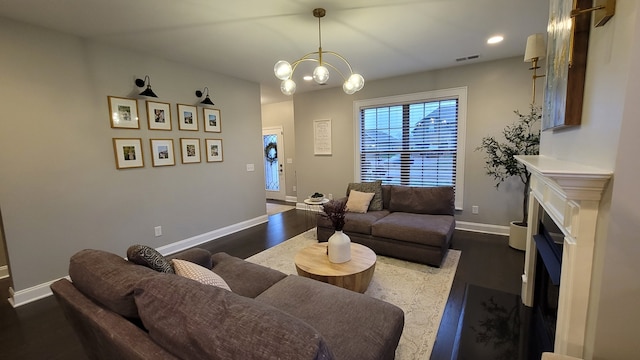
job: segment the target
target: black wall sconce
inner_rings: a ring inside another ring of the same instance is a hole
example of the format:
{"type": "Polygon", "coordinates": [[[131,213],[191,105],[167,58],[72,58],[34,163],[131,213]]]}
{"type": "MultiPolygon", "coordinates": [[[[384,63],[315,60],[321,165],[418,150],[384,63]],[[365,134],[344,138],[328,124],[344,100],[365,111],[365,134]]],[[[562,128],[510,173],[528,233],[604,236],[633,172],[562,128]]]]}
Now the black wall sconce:
{"type": "Polygon", "coordinates": [[[144,80],[139,78],[135,80],[135,83],[137,87],[142,87],[147,86],[145,90],[138,95],[158,98],[156,97],[158,97],[152,90],[150,84],[150,77],[146,74],[144,80]]]}
{"type": "Polygon", "coordinates": [[[198,90],[197,89],[195,93],[198,98],[200,98],[205,94],[206,94],[206,98],[202,101],[201,100],[201,104],[211,105],[215,105],[214,104],[209,97],[209,91],[208,87],[205,87],[204,90],[204,94],[202,91],[198,90]]]}

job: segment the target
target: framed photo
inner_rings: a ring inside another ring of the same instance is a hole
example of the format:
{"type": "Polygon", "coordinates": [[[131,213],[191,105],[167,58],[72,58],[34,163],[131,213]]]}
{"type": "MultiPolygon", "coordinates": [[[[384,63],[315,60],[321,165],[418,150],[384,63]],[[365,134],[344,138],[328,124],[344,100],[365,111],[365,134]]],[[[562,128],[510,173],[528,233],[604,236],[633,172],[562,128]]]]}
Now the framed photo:
{"type": "Polygon", "coordinates": [[[124,98],[111,96],[108,96],[109,112],[110,123],[112,128],[139,129],[139,120],[137,102],[135,99],[124,98]]]}
{"type": "Polygon", "coordinates": [[[195,163],[201,163],[200,152],[200,140],[195,138],[180,138],[182,158],[182,164],[195,163]]]}
{"type": "Polygon", "coordinates": [[[150,130],[172,130],[170,104],[168,103],[150,101],[146,101],[147,111],[148,126],[150,130]]]}
{"type": "Polygon", "coordinates": [[[144,167],[143,154],[140,138],[113,138],[113,144],[117,169],[144,167]]]}
{"type": "Polygon", "coordinates": [[[203,108],[204,128],[204,132],[212,132],[221,133],[221,115],[219,109],[213,109],[203,108]]]}
{"type": "Polygon", "coordinates": [[[314,155],[332,155],[332,144],[331,119],[322,120],[314,120],[314,129],[313,127],[314,135],[314,155]]]}
{"type": "Polygon", "coordinates": [[[177,104],[178,115],[179,123],[179,129],[181,130],[198,131],[197,109],[195,106],[182,104],[177,104]]]}
{"type": "Polygon", "coordinates": [[[222,139],[205,139],[206,146],[207,162],[223,162],[223,154],[222,139]]]}
{"type": "Polygon", "coordinates": [[[174,149],[173,144],[173,139],[150,139],[151,148],[152,156],[152,164],[154,167],[165,166],[171,166],[175,165],[174,149]]]}

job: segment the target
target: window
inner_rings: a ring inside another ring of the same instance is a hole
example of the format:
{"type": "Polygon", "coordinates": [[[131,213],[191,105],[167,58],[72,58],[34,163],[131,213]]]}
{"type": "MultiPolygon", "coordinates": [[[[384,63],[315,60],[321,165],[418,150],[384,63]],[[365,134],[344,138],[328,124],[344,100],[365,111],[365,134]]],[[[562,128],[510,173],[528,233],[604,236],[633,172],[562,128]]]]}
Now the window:
{"type": "Polygon", "coordinates": [[[354,107],[356,118],[356,165],[356,178],[362,181],[382,180],[384,184],[427,187],[442,186],[454,186],[456,190],[455,208],[462,209],[462,203],[465,125],[466,119],[466,88],[452,89],[385,98],[356,101],[354,107]]]}

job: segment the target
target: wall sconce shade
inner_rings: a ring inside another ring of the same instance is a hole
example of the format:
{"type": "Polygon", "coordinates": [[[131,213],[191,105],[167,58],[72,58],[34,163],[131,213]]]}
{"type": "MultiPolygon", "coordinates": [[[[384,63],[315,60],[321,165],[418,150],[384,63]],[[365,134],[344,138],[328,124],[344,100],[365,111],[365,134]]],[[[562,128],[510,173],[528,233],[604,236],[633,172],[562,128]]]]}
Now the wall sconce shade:
{"type": "Polygon", "coordinates": [[[528,37],[527,40],[524,58],[524,62],[531,62],[532,66],[529,70],[533,70],[532,79],[532,104],[535,104],[536,86],[536,79],[540,77],[544,77],[544,74],[540,75],[537,74],[538,65],[538,61],[546,57],[546,44],[544,34],[538,33],[537,34],[533,34],[528,37]]]}
{"type": "Polygon", "coordinates": [[[530,35],[527,39],[526,48],[524,58],[524,62],[532,62],[536,58],[540,60],[546,57],[546,46],[545,42],[544,35],[540,33],[530,35]]]}
{"type": "Polygon", "coordinates": [[[145,90],[138,95],[140,95],[149,97],[153,97],[157,98],[158,97],[152,90],[150,84],[150,77],[146,74],[144,80],[139,78],[135,80],[135,83],[137,87],[144,87],[146,83],[147,86],[145,90]]]}
{"type": "Polygon", "coordinates": [[[318,64],[313,72],[313,80],[320,85],[326,84],[330,76],[329,68],[334,70],[343,78],[343,89],[345,93],[352,94],[362,89],[364,85],[364,78],[359,74],[354,73],[348,61],[341,55],[332,51],[323,51],[321,39],[321,18],[325,16],[326,12],[324,8],[317,8],[312,11],[314,17],[318,18],[318,26],[319,42],[318,51],[310,52],[292,63],[282,60],[278,61],[274,67],[274,73],[276,77],[281,80],[281,90],[284,95],[293,95],[296,89],[296,85],[292,78],[293,74],[300,63],[310,61],[318,64]],[[341,72],[335,65],[328,62],[323,58],[323,55],[332,57],[342,62],[349,72],[341,72]]]}
{"type": "Polygon", "coordinates": [[[198,90],[195,91],[196,96],[200,98],[205,94],[206,94],[205,100],[201,101],[201,104],[212,105],[212,106],[215,105],[211,100],[209,97],[209,91],[208,87],[205,87],[204,90],[204,94],[202,91],[198,90]]]}

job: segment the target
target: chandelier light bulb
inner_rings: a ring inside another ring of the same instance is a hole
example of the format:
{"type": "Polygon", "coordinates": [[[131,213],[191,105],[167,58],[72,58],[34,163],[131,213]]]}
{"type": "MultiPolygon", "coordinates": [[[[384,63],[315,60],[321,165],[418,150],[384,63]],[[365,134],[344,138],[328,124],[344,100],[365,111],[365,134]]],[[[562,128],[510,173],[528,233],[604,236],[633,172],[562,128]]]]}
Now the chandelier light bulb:
{"type": "Polygon", "coordinates": [[[296,90],[296,85],[294,81],[290,79],[288,79],[281,82],[281,92],[285,95],[289,96],[294,94],[296,90]]]}
{"type": "Polygon", "coordinates": [[[274,68],[274,72],[276,77],[281,80],[285,80],[289,78],[291,76],[292,72],[292,67],[290,63],[286,61],[282,60],[280,60],[275,64],[274,68]]]}
{"type": "Polygon", "coordinates": [[[364,86],[364,78],[359,74],[355,73],[350,76],[348,80],[353,86],[355,90],[356,91],[360,91],[364,86]]]}
{"type": "Polygon", "coordinates": [[[356,92],[356,90],[353,83],[348,80],[346,80],[343,84],[343,90],[345,93],[350,95],[356,92]]]}
{"type": "Polygon", "coordinates": [[[324,66],[320,65],[315,68],[313,72],[313,78],[317,84],[324,84],[328,81],[329,77],[329,73],[328,69],[324,66]]]}

